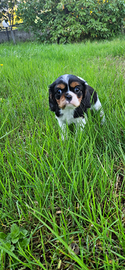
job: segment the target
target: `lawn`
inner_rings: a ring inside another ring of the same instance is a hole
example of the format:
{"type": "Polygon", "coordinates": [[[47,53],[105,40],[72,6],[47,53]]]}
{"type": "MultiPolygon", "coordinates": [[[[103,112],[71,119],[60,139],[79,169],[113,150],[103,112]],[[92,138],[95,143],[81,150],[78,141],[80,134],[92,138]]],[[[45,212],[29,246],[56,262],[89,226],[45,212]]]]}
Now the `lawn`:
{"type": "Polygon", "coordinates": [[[0,44],[0,166],[0,270],[6,270],[38,270],[42,269],[51,270],[101,269],[108,270],[125,269],[125,137],[125,38],[117,38],[111,41],[95,42],[89,42],[77,44],[57,45],[46,45],[34,43],[6,44],[0,44]],[[67,140],[62,141],[60,129],[53,113],[49,110],[48,97],[48,86],[59,76],[66,73],[77,75],[83,78],[97,91],[105,113],[106,121],[102,127],[98,113],[92,114],[88,112],[88,121],[83,132],[79,130],[77,134],[68,130],[67,140]]]}

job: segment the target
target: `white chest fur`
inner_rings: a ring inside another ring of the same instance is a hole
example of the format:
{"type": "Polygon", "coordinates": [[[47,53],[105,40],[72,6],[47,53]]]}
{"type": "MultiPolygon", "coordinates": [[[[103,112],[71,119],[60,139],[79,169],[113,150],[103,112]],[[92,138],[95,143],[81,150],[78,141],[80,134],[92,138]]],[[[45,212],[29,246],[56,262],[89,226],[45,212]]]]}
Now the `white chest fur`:
{"type": "Polygon", "coordinates": [[[71,123],[74,123],[74,116],[73,118],[74,112],[74,106],[70,104],[67,106],[66,107],[66,108],[62,110],[62,109],[60,110],[61,116],[59,117],[57,117],[59,124],[63,123],[61,124],[66,124],[66,122],[69,126],[71,123]]]}
{"type": "Polygon", "coordinates": [[[64,137],[63,136],[66,131],[66,122],[69,125],[73,123],[77,126],[78,124],[81,128],[82,129],[83,129],[85,124],[86,124],[86,122],[85,118],[82,117],[74,118],[74,110],[75,110],[73,105],[69,104],[71,105],[68,105],[65,109],[60,111],[62,114],[60,117],[56,117],[58,121],[60,128],[61,126],[62,134],[62,139],[64,139],[64,137]]]}

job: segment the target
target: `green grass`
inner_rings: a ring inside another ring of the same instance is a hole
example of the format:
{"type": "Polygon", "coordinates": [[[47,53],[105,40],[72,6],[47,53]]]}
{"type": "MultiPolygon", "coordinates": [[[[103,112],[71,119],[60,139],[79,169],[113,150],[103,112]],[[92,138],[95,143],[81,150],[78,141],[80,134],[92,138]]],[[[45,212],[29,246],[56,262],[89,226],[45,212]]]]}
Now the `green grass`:
{"type": "Polygon", "coordinates": [[[0,73],[0,184],[0,270],[11,270],[24,269],[28,270],[51,269],[101,269],[108,270],[125,269],[125,179],[124,175],[125,169],[125,83],[125,38],[118,38],[111,41],[66,45],[46,45],[30,43],[18,44],[14,46],[10,44],[0,44],[0,51],[0,73]],[[76,136],[69,131],[67,141],[62,141],[59,127],[53,113],[49,111],[48,96],[48,87],[59,75],[69,73],[83,77],[97,91],[105,112],[106,118],[105,124],[101,126],[98,114],[88,116],[89,120],[83,132],[79,131],[76,136]],[[72,250],[73,243],[77,245],[78,252],[72,250]]]}

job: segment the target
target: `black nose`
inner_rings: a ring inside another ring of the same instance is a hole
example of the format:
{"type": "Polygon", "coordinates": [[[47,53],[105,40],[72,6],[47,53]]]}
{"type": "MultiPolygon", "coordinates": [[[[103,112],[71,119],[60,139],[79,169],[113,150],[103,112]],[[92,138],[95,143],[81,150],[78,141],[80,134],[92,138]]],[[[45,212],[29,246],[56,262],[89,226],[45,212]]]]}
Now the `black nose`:
{"type": "Polygon", "coordinates": [[[65,95],[66,100],[70,102],[72,100],[72,96],[67,93],[65,95]]]}

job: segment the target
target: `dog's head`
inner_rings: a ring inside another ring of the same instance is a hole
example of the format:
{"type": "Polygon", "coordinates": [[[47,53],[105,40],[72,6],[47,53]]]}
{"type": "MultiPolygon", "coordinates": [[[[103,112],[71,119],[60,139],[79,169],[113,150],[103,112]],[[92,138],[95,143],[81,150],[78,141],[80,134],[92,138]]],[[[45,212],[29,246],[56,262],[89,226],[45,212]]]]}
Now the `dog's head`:
{"type": "Polygon", "coordinates": [[[91,94],[89,90],[94,91],[86,82],[85,80],[79,77],[73,75],[68,74],[64,75],[63,75],[58,78],[50,85],[49,90],[49,101],[50,109],[55,112],[56,116],[60,116],[60,111],[65,110],[65,108],[74,108],[74,117],[82,116],[84,111],[85,112],[86,112],[86,108],[90,108],[90,104],[91,94]]]}

